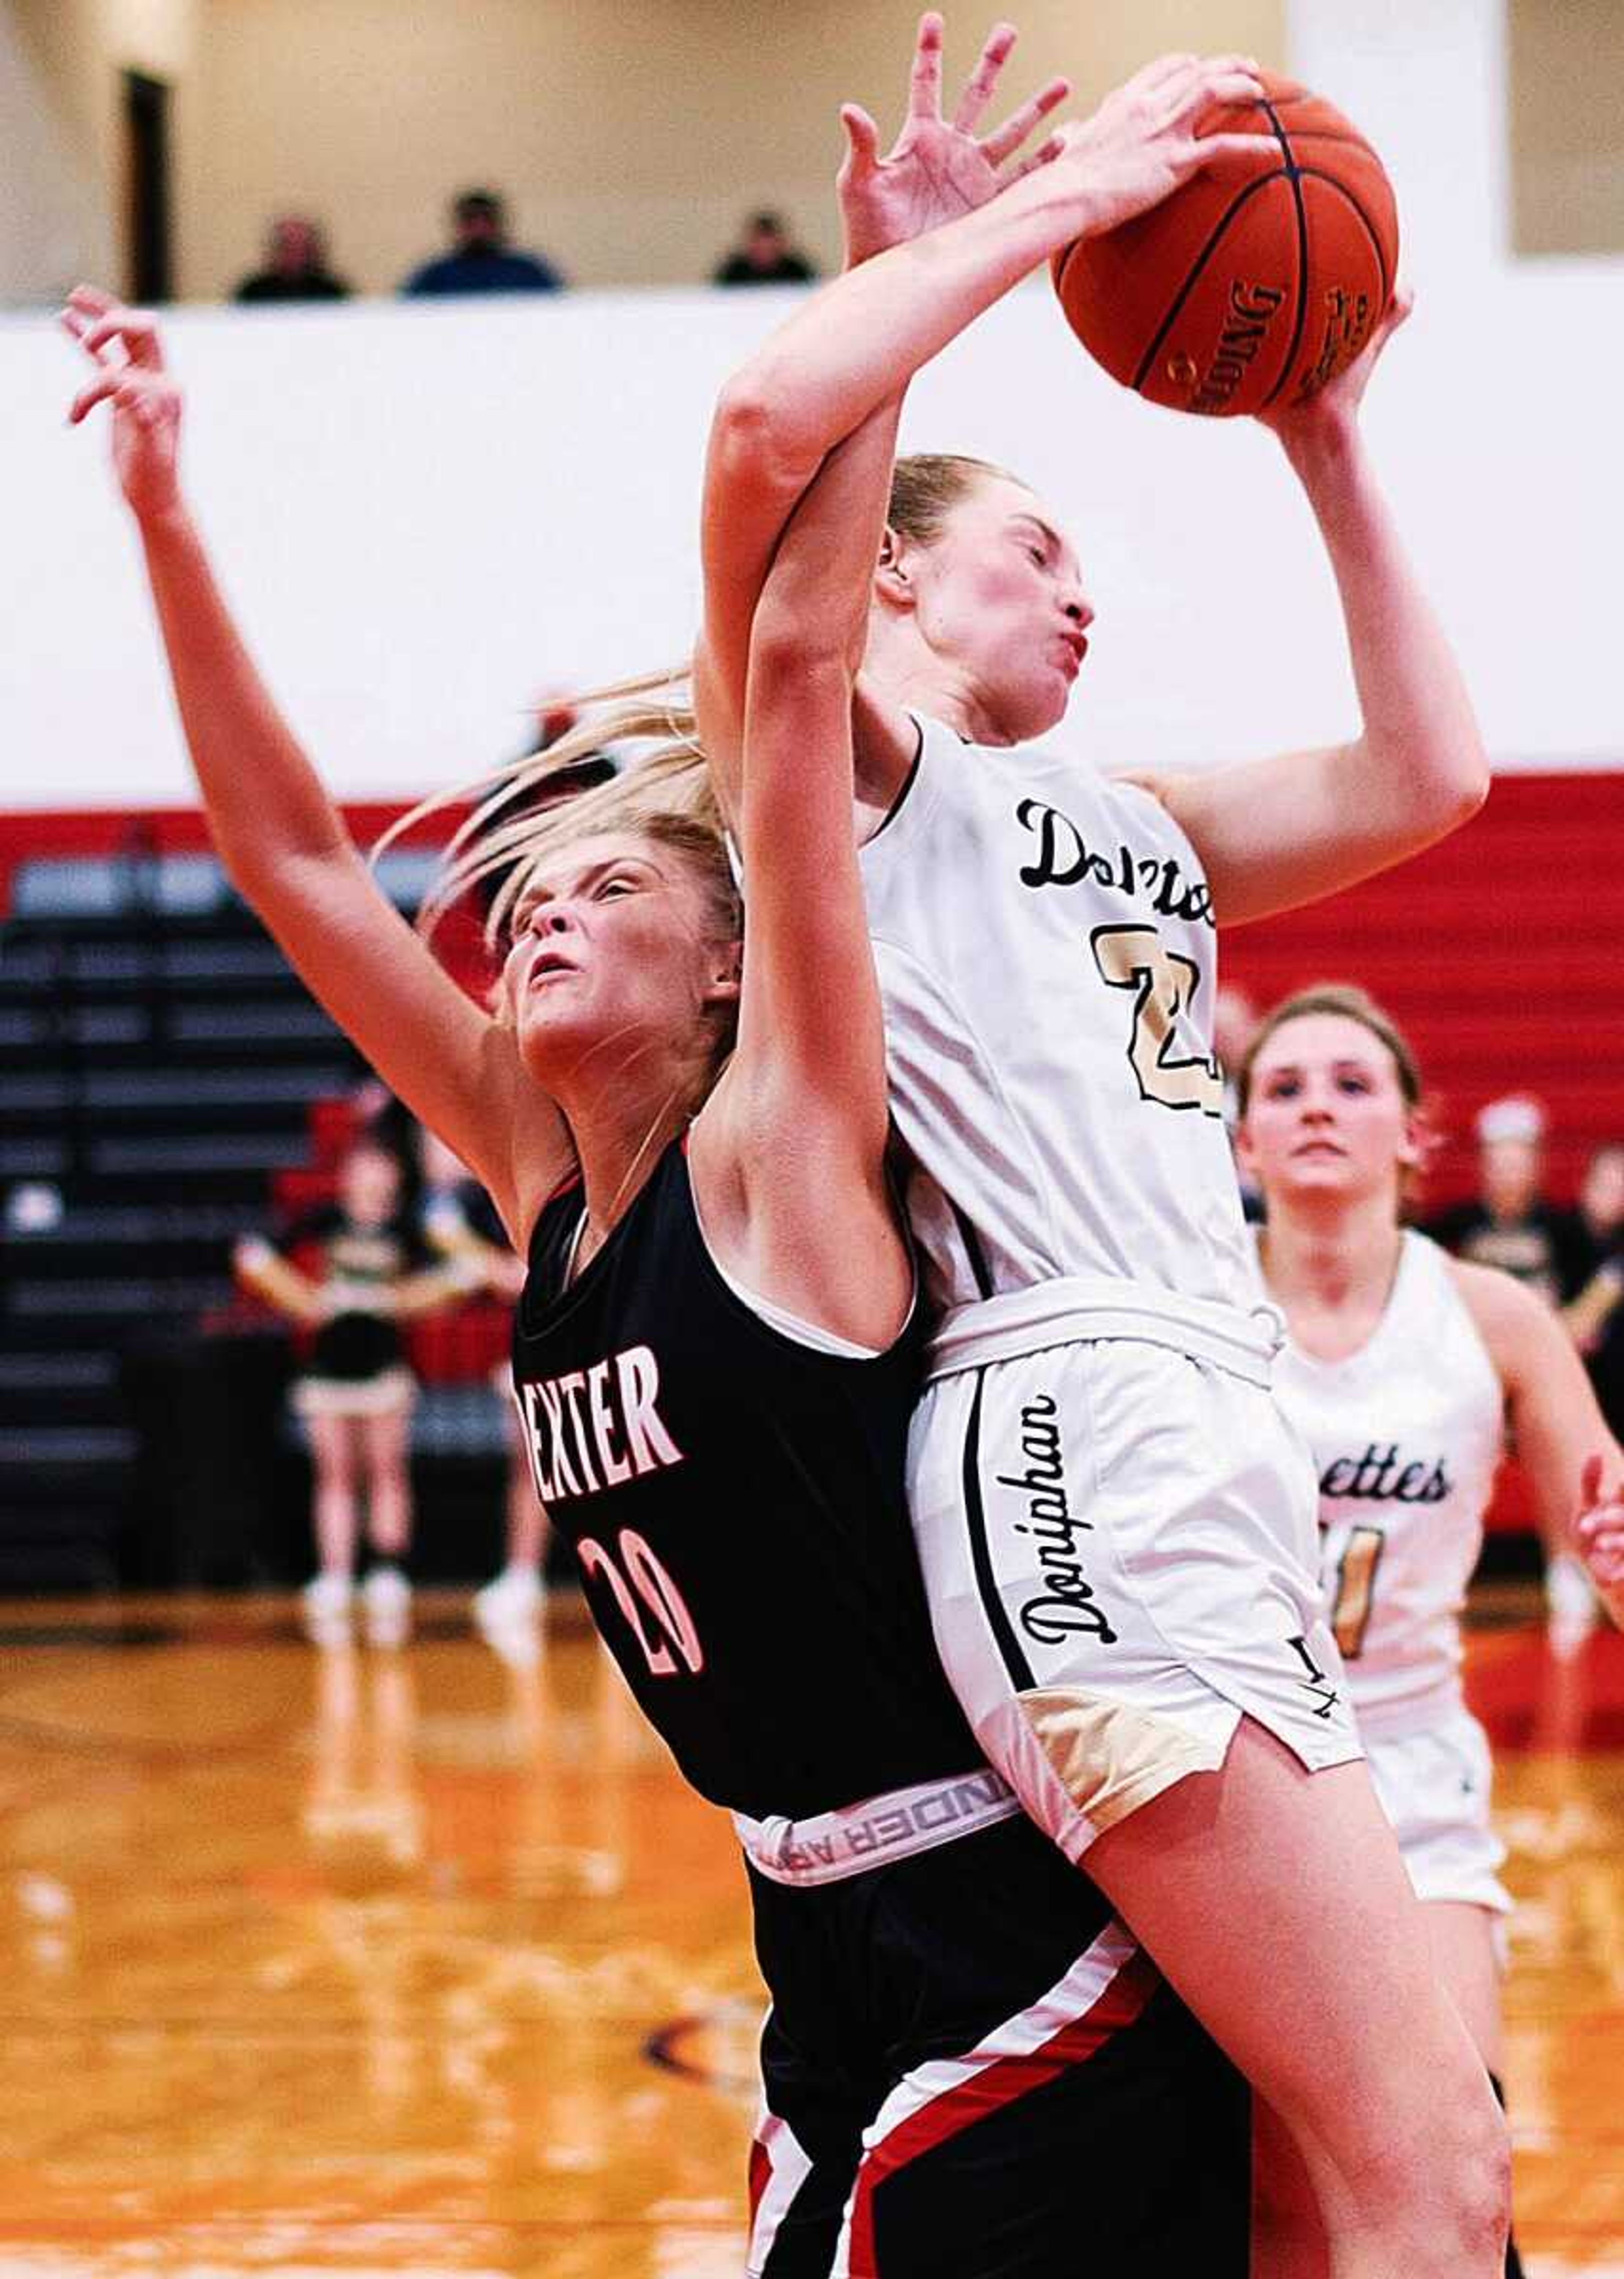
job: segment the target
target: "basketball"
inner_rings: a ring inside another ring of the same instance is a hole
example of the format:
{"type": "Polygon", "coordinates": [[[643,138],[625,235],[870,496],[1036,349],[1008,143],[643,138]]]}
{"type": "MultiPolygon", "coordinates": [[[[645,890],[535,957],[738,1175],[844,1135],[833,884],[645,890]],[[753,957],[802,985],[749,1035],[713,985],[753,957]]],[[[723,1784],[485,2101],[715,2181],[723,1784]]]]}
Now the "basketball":
{"type": "Polygon", "coordinates": [[[1349,120],[1318,96],[1267,72],[1262,100],[1210,111],[1196,131],[1256,134],[1256,171],[1195,176],[1150,211],[1097,237],[1077,240],[1052,258],[1052,278],[1068,322],[1091,355],[1120,383],[1157,404],[1207,417],[1237,416],[1309,399],[1358,355],[1387,306],[1396,273],[1399,234],[1394,194],[1378,156],[1349,120]]]}

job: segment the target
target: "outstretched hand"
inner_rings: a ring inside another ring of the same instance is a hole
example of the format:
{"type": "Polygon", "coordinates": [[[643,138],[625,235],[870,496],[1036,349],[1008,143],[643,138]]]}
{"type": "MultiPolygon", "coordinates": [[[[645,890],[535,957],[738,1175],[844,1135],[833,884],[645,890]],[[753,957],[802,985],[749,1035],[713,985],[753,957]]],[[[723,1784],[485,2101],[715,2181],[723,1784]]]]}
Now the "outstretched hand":
{"type": "Polygon", "coordinates": [[[983,139],[976,132],[1017,37],[1013,27],[1000,22],[991,32],[950,120],[941,113],[943,19],[932,11],[920,20],[912,68],[907,115],[891,151],[881,157],[877,124],[863,108],[848,103],[840,112],[848,146],[837,180],[848,268],[988,203],[1017,179],[1059,154],[1060,140],[1053,136],[1022,161],[1015,157],[1034,129],[1070,92],[1068,81],[1054,78],[983,139]]]}
{"type": "Polygon", "coordinates": [[[1284,400],[1258,417],[1285,441],[1339,424],[1352,424],[1357,418],[1363,396],[1375,366],[1395,333],[1408,320],[1414,304],[1414,292],[1403,280],[1396,285],[1388,303],[1358,354],[1329,383],[1305,397],[1284,400]]]}
{"type": "Polygon", "coordinates": [[[73,291],[60,318],[64,328],[96,366],[96,375],[77,395],[69,411],[69,423],[78,425],[103,401],[112,406],[112,442],[115,470],[125,497],[139,521],[159,519],[176,510],[180,501],[178,468],[181,394],[166,372],[156,318],[149,312],[129,309],[99,288],[81,285],[73,291]]]}
{"type": "Polygon", "coordinates": [[[1574,1529],[1579,1550],[1598,1590],[1603,1593],[1616,1621],[1624,1626],[1624,1477],[1616,1477],[1609,1484],[1605,1481],[1605,1464],[1601,1454],[1593,1454],[1585,1461],[1581,1478],[1581,1509],[1574,1529]]]}
{"type": "Polygon", "coordinates": [[[1057,185],[1076,194],[1086,216],[1086,234],[1101,234],[1151,209],[1198,173],[1223,165],[1257,169],[1261,147],[1258,136],[1221,129],[1198,134],[1198,124],[1216,108],[1252,104],[1265,92],[1255,60],[1237,54],[1207,58],[1173,53],[1153,61],[1107,96],[1090,119],[1063,127],[1054,138],[1060,147],[1053,159],[1057,185]]]}

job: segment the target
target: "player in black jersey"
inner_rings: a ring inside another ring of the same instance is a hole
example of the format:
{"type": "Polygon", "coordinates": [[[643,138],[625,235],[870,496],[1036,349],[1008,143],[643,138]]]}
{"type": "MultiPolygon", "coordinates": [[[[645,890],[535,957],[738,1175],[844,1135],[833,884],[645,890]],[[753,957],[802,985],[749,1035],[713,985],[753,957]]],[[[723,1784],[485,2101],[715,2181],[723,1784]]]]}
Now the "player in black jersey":
{"type": "Polygon", "coordinates": [[[903,1501],[903,1446],[915,1383],[913,1274],[885,1177],[887,1123],[881,1022],[849,825],[850,772],[802,767],[809,737],[846,742],[860,614],[820,606],[824,580],[846,592],[876,542],[895,422],[882,413],[833,456],[785,536],[752,635],[747,857],[773,842],[744,949],[726,851],[716,828],[656,810],[610,827],[612,789],[543,821],[516,887],[501,1018],[476,1008],[384,901],[237,641],[175,480],[179,404],[150,320],[80,292],[75,329],[93,357],[127,353],[86,387],[74,416],[111,401],[119,475],[139,526],[185,727],[221,855],[305,978],[393,1086],[484,1181],[529,1265],[513,1352],[538,1491],[574,1544],[602,1636],[690,1781],[733,1814],[748,1859],[758,1953],[774,2001],[762,2046],[766,2107],[754,2156],[750,2271],[764,2279],[1070,2279],[1070,2275],[1185,2270],[1220,2279],[1245,2268],[1245,2092],[1092,1888],[1046,1841],[983,1762],[935,1659],[903,1501]]]}

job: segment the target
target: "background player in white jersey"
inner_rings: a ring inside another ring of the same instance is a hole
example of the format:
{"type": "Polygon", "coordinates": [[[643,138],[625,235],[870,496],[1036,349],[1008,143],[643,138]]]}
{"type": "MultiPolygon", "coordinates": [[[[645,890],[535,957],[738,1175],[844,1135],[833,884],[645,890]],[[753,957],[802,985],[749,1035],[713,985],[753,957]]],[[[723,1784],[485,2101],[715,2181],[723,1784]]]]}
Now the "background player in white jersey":
{"type": "MultiPolygon", "coordinates": [[[[1289,1340],[1276,1368],[1276,1396],[1312,1452],[1319,1484],[1322,1585],[1375,1784],[1427,1917],[1438,1971],[1498,2085],[1503,2069],[1498,1921],[1511,1904],[1496,1872],[1505,1853],[1490,1829],[1489,1743],[1461,1693],[1459,1617],[1482,1545],[1483,1515],[1508,1428],[1535,1492],[1542,1531],[1552,1550],[1590,1542],[1624,1523],[1624,1462],[1565,1329],[1535,1293],[1501,1270],[1456,1260],[1402,1222],[1406,1189],[1423,1163],[1420,1073],[1402,1033],[1362,991],[1327,984],[1293,994],[1264,1017],[1238,1070],[1239,1147],[1265,1198],[1267,1221],[1254,1234],[1264,1289],[1286,1316],[1289,1340]]],[[[1261,2171],[1283,2194],[1290,2175],[1276,2147],[1261,2171]]]]}
{"type": "MultiPolygon", "coordinates": [[[[1402,300],[1347,373],[1272,423],[1320,527],[1339,587],[1364,723],[1352,742],[1139,790],[1021,747],[1060,719],[1086,648],[1092,607],[1056,518],[1014,477],[956,460],[905,466],[869,588],[869,641],[855,702],[857,826],[886,1013],[893,1115],[918,1168],[909,1203],[947,1319],[915,1437],[910,1492],[939,1648],[981,1741],[1067,1852],[1088,1864],[1296,2135],[1329,2217],[1336,2273],[1486,2279],[1501,2266],[1505,2216],[1505,2134],[1472,2045],[1432,1976],[1421,1917],[1363,1767],[1313,1578],[1314,1485],[1267,1393],[1270,1338],[1246,1312],[1245,1246],[1207,1030],[1214,915],[1243,919],[1333,891],[1443,836],[1481,802],[1488,776],[1470,706],[1446,644],[1403,554],[1360,435],[1359,403],[1402,300]]],[[[885,160],[867,115],[849,109],[842,192],[851,268],[800,310],[729,383],[714,424],[704,501],[705,621],[694,672],[701,736],[729,802],[737,797],[745,661],[755,600],[789,515],[830,449],[903,391],[926,362],[1050,253],[1148,208],[1198,170],[1237,156],[1235,138],[1192,132],[1210,105],[1257,94],[1245,58],[1164,58],[1046,146],[1046,163],[1011,180],[1011,127],[974,137],[1011,35],[996,32],[950,125],[939,112],[941,25],[923,21],[907,126],[885,160]]]]}
{"type": "Polygon", "coordinates": [[[732,1812],[747,1853],[759,1958],[775,2000],[762,2046],[768,2109],[753,2161],[752,2279],[1070,2279],[1081,2253],[1113,2271],[1193,2269],[1236,2279],[1246,2265],[1246,2091],[1095,1889],[1069,1869],[985,1764],[935,1657],[902,1489],[906,1433],[919,1374],[913,1264],[887,1178],[888,1117],[881,1017],[849,825],[851,687],[895,430],[885,413],[831,457],[785,533],[753,634],[746,860],[765,854],[746,942],[719,825],[614,784],[479,842],[472,867],[506,870],[501,1017],[471,1002],[385,899],[240,642],[178,485],[179,402],[150,318],[81,289],[68,326],[99,366],[73,415],[111,403],[116,469],[138,526],[182,719],[217,845],[234,879],[314,992],[397,1093],[481,1180],[529,1265],[512,1350],[539,1492],[576,1549],[587,1602],[632,1690],[700,1792],[732,1812]],[[802,773],[804,752],[823,740],[846,753],[845,771],[802,773]]]}

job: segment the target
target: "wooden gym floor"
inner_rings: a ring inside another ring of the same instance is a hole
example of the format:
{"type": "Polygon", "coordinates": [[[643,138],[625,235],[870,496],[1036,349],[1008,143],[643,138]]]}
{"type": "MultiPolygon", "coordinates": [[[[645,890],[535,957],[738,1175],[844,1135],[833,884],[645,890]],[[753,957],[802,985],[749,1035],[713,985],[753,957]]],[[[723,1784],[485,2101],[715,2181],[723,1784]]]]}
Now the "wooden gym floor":
{"type": "MultiPolygon", "coordinates": [[[[540,1657],[514,1667],[470,1635],[462,1599],[429,1595],[407,1649],[318,1651],[303,1641],[287,1598],[0,1604],[0,1985],[5,2126],[0,2137],[0,2272],[7,2279],[326,2274],[593,2279],[738,2279],[753,2039],[760,2005],[730,1830],[682,1788],[567,1600],[554,1608],[540,1657]]],[[[1533,2275],[1624,2275],[1624,1637],[1596,1636],[1560,1661],[1517,1594],[1482,1604],[1471,1646],[1471,1690],[1497,1740],[1499,1812],[1517,1899],[1507,1998],[1520,2228],[1533,2275]]]]}

